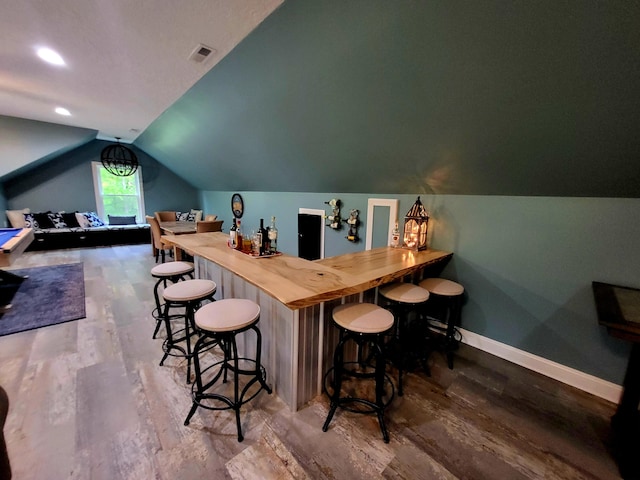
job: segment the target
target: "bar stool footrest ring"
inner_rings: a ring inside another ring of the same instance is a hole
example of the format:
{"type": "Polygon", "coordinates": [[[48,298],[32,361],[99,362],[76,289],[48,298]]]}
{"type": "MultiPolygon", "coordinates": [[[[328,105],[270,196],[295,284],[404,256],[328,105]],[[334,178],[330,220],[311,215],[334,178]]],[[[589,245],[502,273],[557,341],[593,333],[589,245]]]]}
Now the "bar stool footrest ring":
{"type": "MultiPolygon", "coordinates": [[[[384,401],[381,406],[374,402],[376,401],[361,397],[354,397],[348,396],[339,398],[337,403],[340,408],[349,412],[365,414],[378,413],[386,409],[391,403],[395,396],[395,386],[390,376],[386,372],[384,376],[385,384],[385,394],[390,386],[390,395],[384,401]],[[358,403],[370,407],[367,409],[358,408],[348,406],[352,403],[358,403]]],[[[333,387],[329,379],[336,367],[331,367],[325,374],[323,382],[323,392],[332,400],[333,387]]],[[[350,376],[355,378],[374,379],[375,371],[364,373],[345,368],[343,372],[343,376],[350,376]]],[[[344,365],[346,367],[351,364],[362,366],[361,362],[345,362],[344,365]]],[[[365,366],[372,369],[375,368],[370,365],[365,366]]],[[[375,386],[372,390],[375,397],[375,386]]]]}
{"type": "MultiPolygon", "coordinates": [[[[193,404],[208,410],[219,411],[232,409],[236,410],[253,399],[264,389],[268,394],[272,394],[272,389],[266,383],[266,371],[263,365],[260,366],[259,377],[255,370],[237,369],[237,375],[253,376],[242,389],[237,403],[231,397],[217,393],[208,393],[205,391],[217,383],[219,379],[223,374],[225,360],[221,360],[208,366],[201,371],[201,375],[215,367],[220,367],[220,371],[218,371],[212,380],[204,386],[204,392],[198,392],[198,386],[197,381],[193,383],[191,393],[193,404]],[[243,398],[249,390],[256,382],[260,382],[260,387],[247,398],[243,398]],[[215,406],[203,402],[203,400],[216,400],[224,403],[228,406],[215,406]]],[[[238,361],[248,362],[256,365],[256,360],[239,356],[238,361]]],[[[227,365],[229,365],[228,374],[234,375],[233,369],[227,360],[227,365]]],[[[200,349],[199,353],[205,351],[200,349]]]]}

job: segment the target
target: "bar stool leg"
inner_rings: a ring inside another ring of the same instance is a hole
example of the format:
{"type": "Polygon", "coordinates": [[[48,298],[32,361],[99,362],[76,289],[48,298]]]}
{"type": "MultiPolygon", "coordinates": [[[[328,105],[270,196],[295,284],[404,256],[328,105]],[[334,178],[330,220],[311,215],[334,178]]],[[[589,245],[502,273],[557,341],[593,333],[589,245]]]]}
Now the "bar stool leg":
{"type": "Polygon", "coordinates": [[[187,374],[186,383],[189,384],[191,383],[191,365],[192,361],[191,338],[190,340],[191,335],[190,328],[193,315],[193,305],[190,301],[186,306],[185,317],[185,328],[186,346],[187,368],[187,374]]]}
{"type": "Polygon", "coordinates": [[[238,442],[242,442],[244,438],[242,432],[241,424],[240,419],[240,409],[241,405],[239,393],[238,370],[239,372],[238,356],[236,340],[235,341],[235,334],[230,341],[233,353],[234,371],[233,369],[234,383],[234,407],[236,420],[237,430],[237,434],[238,442]]]}
{"type": "Polygon", "coordinates": [[[447,320],[446,339],[446,346],[445,344],[448,367],[449,369],[453,369],[454,361],[454,352],[458,347],[458,342],[455,338],[456,327],[459,323],[461,314],[461,302],[459,297],[456,297],[449,299],[449,303],[447,320]]]}
{"type": "MultiPolygon", "coordinates": [[[[173,344],[173,336],[171,327],[170,323],[169,310],[170,306],[169,302],[166,302],[165,305],[163,317],[167,334],[167,338],[166,341],[168,345],[173,344]]],[[[169,350],[168,347],[165,351],[163,356],[159,364],[161,366],[163,366],[164,362],[169,356],[169,350]]]]}
{"type": "Polygon", "coordinates": [[[270,394],[272,393],[271,387],[267,385],[266,380],[261,374],[261,342],[262,336],[260,330],[255,326],[251,328],[255,331],[257,337],[256,360],[256,372],[258,375],[259,382],[266,391],[270,394]]]}
{"type": "Polygon", "coordinates": [[[330,409],[324,424],[322,428],[323,432],[326,432],[331,421],[339,404],[340,394],[342,384],[343,364],[343,351],[346,338],[344,338],[343,332],[341,329],[339,336],[339,342],[334,352],[333,386],[334,391],[331,397],[330,405],[330,409]]]}
{"type": "Polygon", "coordinates": [[[379,344],[375,344],[374,348],[377,350],[376,357],[375,377],[376,387],[376,404],[378,407],[377,412],[377,416],[382,433],[384,442],[389,444],[389,436],[384,419],[384,403],[383,399],[384,391],[384,383],[386,364],[382,350],[380,348],[379,344]]]}
{"type": "MultiPolygon", "coordinates": [[[[206,341],[206,337],[203,336],[198,339],[194,347],[194,367],[195,379],[197,388],[196,393],[196,398],[198,398],[198,395],[204,390],[202,380],[200,363],[198,354],[200,350],[202,343],[206,341]]],[[[184,425],[187,426],[191,419],[197,409],[198,405],[194,399],[192,406],[184,422],[184,425]]]]}
{"type": "Polygon", "coordinates": [[[155,339],[160,328],[162,322],[161,307],[158,294],[158,289],[160,284],[163,283],[166,289],[166,279],[160,278],[156,283],[154,287],[154,296],[156,307],[156,312],[158,313],[159,317],[156,322],[156,324],[152,338],[155,339]]]}

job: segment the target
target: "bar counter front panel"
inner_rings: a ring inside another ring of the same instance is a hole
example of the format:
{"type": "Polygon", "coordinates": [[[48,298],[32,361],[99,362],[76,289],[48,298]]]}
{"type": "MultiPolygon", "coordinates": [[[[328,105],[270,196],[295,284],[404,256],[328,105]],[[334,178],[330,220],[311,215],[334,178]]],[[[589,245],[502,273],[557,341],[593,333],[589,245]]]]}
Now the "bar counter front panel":
{"type": "MultiPolygon", "coordinates": [[[[377,286],[403,279],[419,280],[425,271],[437,274],[451,258],[452,253],[433,250],[418,252],[388,247],[353,253],[316,261],[310,261],[287,255],[268,258],[252,258],[227,246],[228,235],[219,232],[179,236],[163,236],[163,241],[194,256],[197,277],[214,280],[218,286],[215,298],[245,298],[259,303],[261,310],[259,326],[262,336],[262,362],[267,372],[267,380],[291,410],[295,411],[321,392],[325,365],[331,364],[334,348],[337,342],[337,330],[331,326],[331,310],[338,304],[354,301],[377,301],[377,286]]],[[[255,353],[255,335],[247,331],[238,341],[238,348],[250,356],[255,353]]]]}

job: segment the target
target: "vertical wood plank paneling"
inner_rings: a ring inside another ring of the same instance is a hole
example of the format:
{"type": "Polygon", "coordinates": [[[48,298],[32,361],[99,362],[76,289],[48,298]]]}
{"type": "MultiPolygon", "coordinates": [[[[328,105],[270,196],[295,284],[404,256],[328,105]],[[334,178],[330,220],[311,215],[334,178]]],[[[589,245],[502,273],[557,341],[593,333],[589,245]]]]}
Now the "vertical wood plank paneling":
{"type": "Polygon", "coordinates": [[[299,310],[299,333],[298,370],[297,407],[299,408],[305,404],[308,400],[317,396],[320,392],[317,387],[318,369],[319,343],[320,305],[314,306],[299,310]]]}
{"type": "Polygon", "coordinates": [[[293,386],[294,382],[293,375],[293,357],[292,353],[293,347],[293,326],[294,320],[293,311],[276,301],[278,315],[276,325],[276,340],[277,344],[276,353],[278,374],[280,379],[279,386],[284,395],[284,401],[294,411],[296,407],[293,403],[293,386]],[[280,372],[284,374],[279,376],[280,372]]]}

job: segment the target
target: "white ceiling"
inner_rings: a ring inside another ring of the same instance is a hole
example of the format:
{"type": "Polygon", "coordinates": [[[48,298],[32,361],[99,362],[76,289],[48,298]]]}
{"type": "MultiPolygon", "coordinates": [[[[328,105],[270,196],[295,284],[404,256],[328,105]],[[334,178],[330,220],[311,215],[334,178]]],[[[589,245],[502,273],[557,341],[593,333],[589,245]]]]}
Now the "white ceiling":
{"type": "Polygon", "coordinates": [[[0,0],[0,115],[23,118],[97,130],[99,138],[121,137],[125,142],[131,142],[154,120],[227,54],[275,9],[281,4],[284,0],[190,0],[186,3],[167,0],[0,0]],[[58,67],[45,63],[36,56],[35,49],[41,46],[50,47],[62,55],[67,65],[58,67]],[[200,43],[216,50],[202,63],[196,63],[188,58],[200,43]],[[64,118],[53,111],[58,105],[67,108],[72,115],[64,118]]]}

